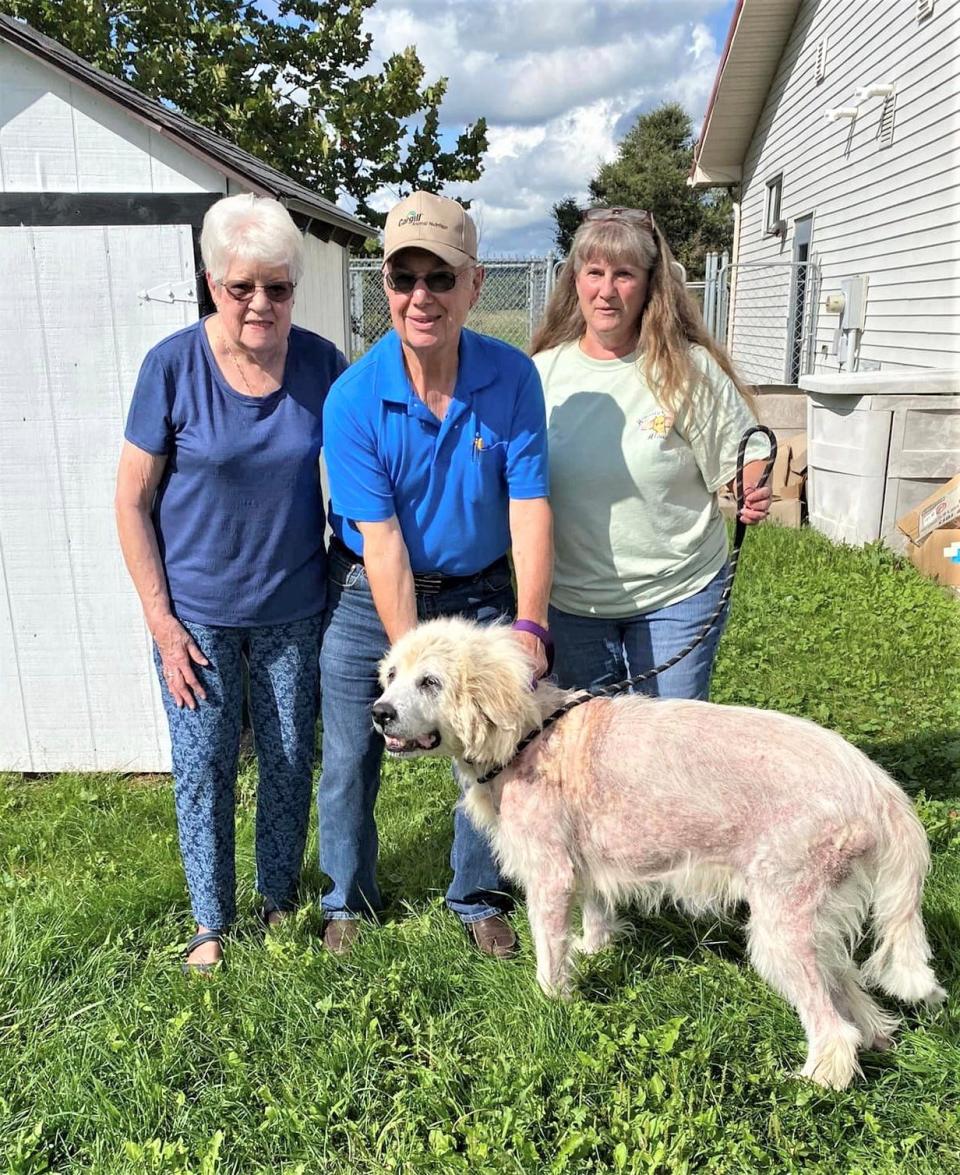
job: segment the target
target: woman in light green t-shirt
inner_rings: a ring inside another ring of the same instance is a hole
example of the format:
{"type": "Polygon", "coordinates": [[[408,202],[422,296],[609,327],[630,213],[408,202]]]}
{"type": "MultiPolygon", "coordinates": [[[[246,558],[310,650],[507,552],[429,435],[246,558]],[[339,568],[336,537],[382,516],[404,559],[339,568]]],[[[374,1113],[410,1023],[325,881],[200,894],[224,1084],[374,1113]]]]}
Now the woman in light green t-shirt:
{"type": "MultiPolygon", "coordinates": [[[[623,208],[596,208],[587,212],[531,348],[542,380],[547,407],[556,555],[550,626],[556,645],[556,670],[562,687],[582,687],[611,683],[642,672],[669,658],[687,644],[719,604],[727,565],[727,536],[716,493],[734,477],[740,437],[755,421],[727,353],[709,336],[666,242],[648,212],[623,208]]],[[[659,696],[706,698],[722,623],[698,649],[648,685],[659,696]]],[[[769,512],[770,490],[757,488],[767,443],[756,437],[749,448],[743,521],[757,523],[769,512]]]]}

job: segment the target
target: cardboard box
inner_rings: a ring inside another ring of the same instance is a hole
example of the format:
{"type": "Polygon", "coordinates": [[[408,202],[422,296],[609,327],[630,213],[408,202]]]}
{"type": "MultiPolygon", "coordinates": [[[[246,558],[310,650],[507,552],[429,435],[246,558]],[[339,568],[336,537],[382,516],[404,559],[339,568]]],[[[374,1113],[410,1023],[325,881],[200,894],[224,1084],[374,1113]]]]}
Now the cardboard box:
{"type": "Polygon", "coordinates": [[[778,438],[778,451],[774,464],[770,484],[775,496],[780,488],[787,484],[789,469],[791,448],[789,444],[780,442],[778,438]]]}
{"type": "Polygon", "coordinates": [[[801,524],[802,505],[799,498],[791,499],[773,500],[767,519],[775,522],[782,527],[799,528],[801,524]]]}
{"type": "Polygon", "coordinates": [[[960,590],[960,529],[950,528],[942,528],[927,535],[919,545],[910,543],[907,548],[907,553],[911,561],[921,573],[947,586],[960,590]]]}
{"type": "Polygon", "coordinates": [[[912,563],[925,575],[955,589],[960,589],[960,526],[955,522],[960,516],[960,474],[926,498],[916,509],[897,521],[897,526],[909,539],[906,552],[912,563]]]}
{"type": "Polygon", "coordinates": [[[920,505],[897,522],[897,526],[913,544],[918,544],[930,533],[951,524],[955,518],[960,517],[960,473],[926,498],[920,505]]]}
{"type": "Polygon", "coordinates": [[[802,434],[791,440],[790,474],[800,477],[806,473],[807,467],[807,438],[805,430],[802,434]]]}

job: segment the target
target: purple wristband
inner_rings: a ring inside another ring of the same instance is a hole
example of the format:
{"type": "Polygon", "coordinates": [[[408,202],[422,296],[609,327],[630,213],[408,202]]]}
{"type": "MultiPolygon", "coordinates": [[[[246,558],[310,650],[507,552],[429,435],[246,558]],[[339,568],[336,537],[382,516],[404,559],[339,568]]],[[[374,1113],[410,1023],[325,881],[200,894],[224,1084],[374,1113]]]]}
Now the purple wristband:
{"type": "Polygon", "coordinates": [[[555,650],[553,640],[548,630],[534,621],[526,619],[518,619],[512,625],[512,630],[525,632],[536,636],[543,645],[547,660],[547,675],[551,672],[553,667],[555,650]]]}

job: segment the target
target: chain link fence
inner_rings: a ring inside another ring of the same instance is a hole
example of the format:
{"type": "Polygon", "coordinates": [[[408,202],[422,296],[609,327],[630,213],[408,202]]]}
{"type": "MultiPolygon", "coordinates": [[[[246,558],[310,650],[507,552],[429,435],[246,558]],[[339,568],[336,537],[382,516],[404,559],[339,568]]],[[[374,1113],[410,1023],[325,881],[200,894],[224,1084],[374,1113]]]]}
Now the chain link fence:
{"type": "MultiPolygon", "coordinates": [[[[707,254],[704,281],[688,282],[688,288],[702,309],[706,326],[720,342],[728,346],[747,383],[795,385],[800,375],[812,370],[820,276],[815,262],[746,262],[732,265],[727,254],[707,254]]],[[[504,340],[526,350],[555,284],[561,263],[552,255],[524,260],[494,258],[483,261],[486,277],[480,297],[467,322],[469,328],[504,340]]],[[[359,357],[390,329],[389,309],[381,278],[382,258],[351,260],[350,265],[350,304],[353,358],[359,357]]]]}
{"type": "MultiPolygon", "coordinates": [[[[502,339],[522,349],[527,348],[553,287],[558,266],[555,257],[549,255],[542,258],[519,260],[493,258],[484,260],[485,279],[480,297],[470,313],[467,324],[470,329],[502,339]]],[[[389,310],[381,279],[382,258],[350,261],[350,306],[353,358],[359,357],[391,328],[389,310]]]]}

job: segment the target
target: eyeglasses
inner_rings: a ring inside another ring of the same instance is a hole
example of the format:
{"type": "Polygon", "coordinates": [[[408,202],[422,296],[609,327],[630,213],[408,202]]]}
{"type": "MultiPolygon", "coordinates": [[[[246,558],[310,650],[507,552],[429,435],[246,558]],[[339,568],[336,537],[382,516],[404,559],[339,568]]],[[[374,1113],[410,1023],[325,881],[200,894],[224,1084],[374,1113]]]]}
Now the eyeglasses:
{"type": "Polygon", "coordinates": [[[432,271],[424,275],[419,275],[408,271],[384,269],[384,279],[389,289],[401,294],[409,294],[413,292],[418,281],[422,279],[428,291],[434,294],[449,293],[454,287],[461,271],[441,270],[432,271]]]}
{"type": "Polygon", "coordinates": [[[219,283],[234,300],[245,304],[252,300],[257,289],[262,289],[270,302],[274,303],[283,303],[289,301],[292,297],[297,283],[289,282],[273,282],[264,284],[241,281],[225,283],[219,283]]]}
{"type": "Polygon", "coordinates": [[[647,226],[651,228],[655,227],[653,214],[646,210],[636,209],[620,206],[612,207],[596,207],[587,209],[582,213],[581,222],[612,220],[619,220],[627,223],[647,226]]]}

